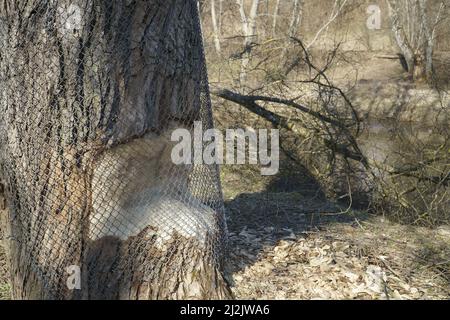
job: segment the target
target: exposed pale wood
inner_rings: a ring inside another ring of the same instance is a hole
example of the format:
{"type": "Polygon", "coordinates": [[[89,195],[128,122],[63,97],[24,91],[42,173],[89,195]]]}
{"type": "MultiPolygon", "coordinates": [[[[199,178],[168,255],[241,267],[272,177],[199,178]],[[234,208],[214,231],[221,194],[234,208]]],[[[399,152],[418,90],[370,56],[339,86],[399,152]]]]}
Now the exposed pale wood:
{"type": "Polygon", "coordinates": [[[255,42],[257,33],[257,19],[260,0],[253,0],[252,3],[249,14],[248,15],[245,13],[244,2],[243,0],[236,0],[238,6],[241,19],[242,28],[244,36],[244,44],[243,42],[244,50],[241,59],[241,68],[239,78],[240,84],[243,85],[246,83],[248,68],[250,63],[251,57],[251,45],[255,42]]]}

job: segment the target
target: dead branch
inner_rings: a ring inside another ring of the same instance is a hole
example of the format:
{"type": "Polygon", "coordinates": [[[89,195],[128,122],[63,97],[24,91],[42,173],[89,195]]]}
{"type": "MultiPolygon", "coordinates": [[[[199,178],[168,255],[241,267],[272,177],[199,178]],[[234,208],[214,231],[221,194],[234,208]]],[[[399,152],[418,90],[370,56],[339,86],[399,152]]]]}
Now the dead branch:
{"type": "MultiPolygon", "coordinates": [[[[242,95],[226,89],[221,89],[217,90],[212,90],[212,94],[224,99],[238,104],[244,107],[248,110],[258,115],[272,123],[276,127],[280,127],[296,133],[300,133],[295,128],[293,123],[286,118],[260,106],[256,101],[263,101],[276,103],[289,106],[308,114],[322,121],[336,126],[342,129],[346,129],[345,125],[335,120],[330,118],[299,104],[295,103],[294,101],[271,97],[262,96],[242,95]]],[[[345,145],[338,143],[329,139],[323,138],[324,145],[332,151],[345,157],[362,163],[365,167],[368,165],[367,161],[358,148],[356,152],[351,150],[345,145]]],[[[349,140],[351,145],[356,144],[355,140],[353,138],[349,140]]]]}

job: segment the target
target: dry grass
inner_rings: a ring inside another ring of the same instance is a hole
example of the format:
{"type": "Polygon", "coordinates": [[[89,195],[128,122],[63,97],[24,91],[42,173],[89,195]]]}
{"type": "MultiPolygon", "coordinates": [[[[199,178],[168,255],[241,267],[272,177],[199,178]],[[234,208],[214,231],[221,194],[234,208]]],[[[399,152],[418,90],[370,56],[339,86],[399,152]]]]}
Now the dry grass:
{"type": "Polygon", "coordinates": [[[299,233],[287,228],[279,230],[268,227],[261,229],[243,227],[241,231],[235,229],[231,234],[231,249],[233,277],[234,284],[233,290],[237,299],[450,299],[450,230],[442,228],[435,230],[408,227],[392,224],[379,218],[373,218],[367,221],[332,224],[314,231],[299,233]]]}

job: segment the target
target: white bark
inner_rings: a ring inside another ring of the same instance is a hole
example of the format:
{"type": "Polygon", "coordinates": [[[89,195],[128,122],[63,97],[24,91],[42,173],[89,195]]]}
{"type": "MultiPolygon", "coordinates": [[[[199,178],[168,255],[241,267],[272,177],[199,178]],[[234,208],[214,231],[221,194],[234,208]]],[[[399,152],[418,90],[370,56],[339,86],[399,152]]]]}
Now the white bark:
{"type": "Polygon", "coordinates": [[[249,65],[251,57],[251,46],[256,36],[257,32],[257,28],[256,19],[258,14],[258,10],[260,2],[260,0],[253,0],[248,18],[245,12],[243,0],[236,0],[237,4],[238,4],[244,38],[244,52],[241,60],[240,83],[242,85],[246,82],[247,78],[248,65],[249,65]]]}
{"type": "Polygon", "coordinates": [[[429,80],[431,78],[433,69],[433,57],[435,41],[435,31],[440,19],[440,16],[444,7],[444,2],[441,2],[439,9],[437,13],[434,25],[430,27],[428,18],[427,5],[427,0],[419,0],[420,15],[421,21],[421,27],[425,36],[424,42],[425,50],[425,66],[426,76],[429,80]]]}
{"type": "Polygon", "coordinates": [[[274,11],[273,17],[272,32],[272,36],[275,37],[276,33],[277,20],[278,18],[280,7],[280,0],[277,0],[274,11]]]}
{"type": "Polygon", "coordinates": [[[347,2],[347,0],[335,0],[334,6],[329,18],[322,26],[315,35],[311,41],[307,44],[306,49],[309,49],[317,40],[322,33],[323,32],[327,30],[329,26],[340,14],[347,2]]]}
{"type": "Polygon", "coordinates": [[[214,44],[215,48],[217,54],[220,54],[221,50],[220,39],[218,23],[216,14],[215,5],[215,0],[211,0],[211,18],[213,29],[214,44]]]}
{"type": "Polygon", "coordinates": [[[249,34],[252,38],[256,36],[256,20],[258,13],[258,9],[260,1],[261,0],[253,0],[248,21],[249,26],[248,30],[250,31],[250,34],[249,34]]]}
{"type": "Polygon", "coordinates": [[[406,36],[404,28],[400,20],[399,9],[396,2],[391,0],[387,0],[389,8],[389,13],[391,18],[392,26],[392,30],[394,34],[397,43],[405,58],[408,65],[408,70],[412,72],[414,68],[414,54],[413,49],[406,36]]]}
{"type": "Polygon", "coordinates": [[[247,18],[244,7],[244,0],[236,0],[236,2],[238,6],[241,22],[241,25],[245,39],[248,34],[248,23],[247,18]]]}
{"type": "Polygon", "coordinates": [[[430,24],[431,16],[429,4],[428,0],[403,1],[397,0],[387,0],[392,24],[392,30],[395,37],[396,41],[406,60],[408,65],[408,70],[414,80],[420,81],[424,80],[428,81],[431,79],[433,68],[433,57],[435,42],[435,34],[436,28],[440,21],[442,12],[445,7],[444,1],[441,2],[433,24],[430,24]]]}
{"type": "Polygon", "coordinates": [[[288,34],[289,38],[297,36],[296,35],[301,22],[303,10],[303,0],[294,0],[293,6],[293,10],[291,19],[288,31],[288,34]]]}
{"type": "MultiPolygon", "coordinates": [[[[292,13],[287,35],[287,42],[289,45],[292,41],[292,37],[296,37],[299,26],[301,23],[302,16],[303,10],[303,0],[294,0],[293,4],[292,13]]],[[[288,45],[286,45],[282,53],[283,60],[285,60],[289,57],[287,57],[288,49],[288,45]]]]}

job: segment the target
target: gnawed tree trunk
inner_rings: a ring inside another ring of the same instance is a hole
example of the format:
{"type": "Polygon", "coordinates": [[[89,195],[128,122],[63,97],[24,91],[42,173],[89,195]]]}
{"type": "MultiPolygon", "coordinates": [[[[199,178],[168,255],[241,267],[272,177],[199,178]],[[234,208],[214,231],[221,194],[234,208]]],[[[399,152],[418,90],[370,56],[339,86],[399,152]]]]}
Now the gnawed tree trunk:
{"type": "Polygon", "coordinates": [[[435,15],[434,20],[430,21],[433,17],[428,0],[403,1],[393,0],[387,0],[392,26],[392,30],[398,45],[406,61],[408,71],[413,81],[418,82],[431,82],[433,70],[433,56],[435,41],[435,34],[436,28],[440,22],[440,17],[445,5],[441,2],[435,15]]]}
{"type": "MultiPolygon", "coordinates": [[[[412,75],[414,74],[415,64],[415,55],[414,50],[411,43],[409,42],[405,32],[404,28],[400,19],[399,11],[399,7],[395,1],[388,1],[390,13],[392,25],[392,29],[397,43],[405,58],[408,68],[408,72],[412,75]]],[[[415,26],[415,23],[411,25],[415,26]]]]}
{"type": "Polygon", "coordinates": [[[170,159],[170,130],[181,127],[191,130],[195,120],[202,120],[205,127],[211,126],[208,88],[196,0],[182,0],[90,1],[86,0],[32,1],[4,0],[0,5],[0,18],[5,27],[0,34],[0,98],[1,164],[5,182],[10,215],[10,266],[14,298],[53,299],[89,298],[106,299],[228,298],[231,294],[222,276],[221,251],[225,235],[220,187],[217,178],[217,169],[205,166],[175,166],[170,159]],[[67,287],[70,266],[80,266],[81,289],[67,287]]]}

